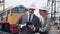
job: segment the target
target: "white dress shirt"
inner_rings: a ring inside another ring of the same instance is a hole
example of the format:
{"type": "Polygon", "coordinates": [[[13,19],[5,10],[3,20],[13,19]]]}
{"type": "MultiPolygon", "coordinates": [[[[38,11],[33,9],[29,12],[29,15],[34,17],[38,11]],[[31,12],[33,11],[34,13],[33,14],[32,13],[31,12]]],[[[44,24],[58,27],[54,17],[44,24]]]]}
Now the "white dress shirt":
{"type": "MultiPolygon", "coordinates": [[[[31,19],[30,22],[33,18],[33,15],[35,14],[31,14],[31,19]]],[[[27,12],[28,16],[28,22],[29,20],[29,14],[30,16],[29,12],[27,12]]]]}
{"type": "Polygon", "coordinates": [[[40,14],[40,21],[42,24],[43,26],[44,24],[45,20],[40,14]]]}

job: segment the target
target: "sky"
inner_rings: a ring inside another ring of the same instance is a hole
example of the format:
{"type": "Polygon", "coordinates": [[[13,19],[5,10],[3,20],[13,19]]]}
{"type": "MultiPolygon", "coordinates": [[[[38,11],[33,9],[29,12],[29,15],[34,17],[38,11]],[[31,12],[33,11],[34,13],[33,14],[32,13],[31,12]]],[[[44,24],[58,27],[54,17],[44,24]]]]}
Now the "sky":
{"type": "MultiPolygon", "coordinates": [[[[5,0],[5,8],[7,8],[13,6],[13,7],[21,4],[25,6],[29,5],[29,3],[33,3],[32,2],[36,4],[36,3],[39,4],[39,2],[41,6],[42,4],[46,5],[47,0],[5,0]]],[[[1,6],[0,8],[1,10],[1,6]]]]}
{"type": "MultiPolygon", "coordinates": [[[[35,7],[38,8],[38,6],[45,5],[47,5],[47,0],[5,0],[5,8],[18,6],[19,5],[24,5],[26,7],[29,5],[31,4],[29,3],[33,3],[37,6],[35,7]]],[[[38,9],[37,9],[36,9],[34,13],[37,15],[38,15],[38,9]]],[[[1,11],[1,6],[0,9],[1,11]]]]}

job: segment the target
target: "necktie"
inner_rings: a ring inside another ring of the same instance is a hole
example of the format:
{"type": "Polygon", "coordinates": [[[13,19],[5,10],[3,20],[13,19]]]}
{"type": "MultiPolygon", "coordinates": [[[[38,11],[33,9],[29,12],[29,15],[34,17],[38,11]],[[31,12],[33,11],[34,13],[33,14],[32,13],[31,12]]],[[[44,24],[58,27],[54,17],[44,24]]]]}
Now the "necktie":
{"type": "Polygon", "coordinates": [[[29,23],[31,20],[31,15],[29,15],[29,23]]]}

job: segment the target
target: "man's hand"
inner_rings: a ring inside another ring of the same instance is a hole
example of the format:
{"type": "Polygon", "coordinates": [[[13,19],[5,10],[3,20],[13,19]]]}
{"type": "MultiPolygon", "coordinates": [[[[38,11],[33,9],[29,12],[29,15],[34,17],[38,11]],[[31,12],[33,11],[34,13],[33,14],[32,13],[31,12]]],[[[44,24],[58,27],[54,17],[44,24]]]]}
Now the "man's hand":
{"type": "Polygon", "coordinates": [[[26,23],[22,24],[21,23],[21,28],[25,27],[26,25],[26,23]]]}
{"type": "Polygon", "coordinates": [[[20,28],[26,27],[26,23],[22,23],[24,24],[20,24],[20,28]]]}
{"type": "Polygon", "coordinates": [[[34,25],[33,25],[28,25],[28,27],[32,29],[33,31],[35,27],[34,25]]]}
{"type": "Polygon", "coordinates": [[[39,31],[43,32],[43,28],[40,28],[39,31]]]}

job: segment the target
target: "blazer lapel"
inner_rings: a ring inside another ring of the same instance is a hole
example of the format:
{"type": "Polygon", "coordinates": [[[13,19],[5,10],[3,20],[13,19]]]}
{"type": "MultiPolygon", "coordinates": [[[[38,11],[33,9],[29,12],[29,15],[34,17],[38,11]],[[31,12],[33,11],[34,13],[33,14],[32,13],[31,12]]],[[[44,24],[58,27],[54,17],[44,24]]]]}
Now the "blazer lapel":
{"type": "Polygon", "coordinates": [[[26,13],[25,18],[28,23],[28,14],[27,15],[26,13]]]}

